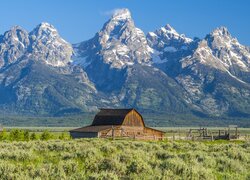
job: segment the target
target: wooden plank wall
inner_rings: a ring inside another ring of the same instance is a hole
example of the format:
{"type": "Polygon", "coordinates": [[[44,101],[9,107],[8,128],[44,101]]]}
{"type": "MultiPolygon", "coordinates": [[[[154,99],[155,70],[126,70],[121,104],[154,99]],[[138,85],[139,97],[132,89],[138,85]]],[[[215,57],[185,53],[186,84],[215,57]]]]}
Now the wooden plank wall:
{"type": "Polygon", "coordinates": [[[136,139],[153,140],[158,140],[163,139],[164,135],[163,133],[146,127],[140,127],[122,126],[118,126],[120,127],[115,127],[112,129],[110,129],[99,132],[99,137],[104,137],[102,138],[109,137],[126,137],[136,139]]]}
{"type": "Polygon", "coordinates": [[[144,123],[142,117],[134,110],[133,110],[127,114],[124,121],[122,125],[125,126],[144,126],[144,123]]]}

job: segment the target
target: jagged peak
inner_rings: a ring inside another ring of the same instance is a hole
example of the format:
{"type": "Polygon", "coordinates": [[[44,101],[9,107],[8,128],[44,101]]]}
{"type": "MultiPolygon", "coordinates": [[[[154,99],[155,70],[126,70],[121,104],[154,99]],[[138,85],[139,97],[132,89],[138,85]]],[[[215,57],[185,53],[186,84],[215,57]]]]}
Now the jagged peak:
{"type": "Polygon", "coordinates": [[[165,26],[160,28],[160,31],[164,33],[164,34],[166,33],[170,34],[168,33],[172,34],[179,35],[175,29],[171,26],[168,24],[166,25],[165,26]]]}
{"type": "Polygon", "coordinates": [[[231,35],[227,28],[228,27],[222,26],[220,27],[219,27],[214,30],[210,33],[212,36],[227,36],[231,37],[231,35]]]}
{"type": "Polygon", "coordinates": [[[11,28],[11,29],[5,32],[4,35],[5,37],[6,35],[9,36],[11,34],[16,34],[18,30],[19,31],[24,33],[28,33],[25,29],[20,26],[16,25],[12,27],[11,28]]]}
{"type": "Polygon", "coordinates": [[[11,31],[15,31],[20,30],[26,32],[27,32],[25,29],[20,26],[16,25],[14,26],[9,30],[11,31]]]}
{"type": "Polygon", "coordinates": [[[51,34],[58,34],[58,33],[55,27],[52,25],[46,22],[43,22],[38,25],[36,27],[32,32],[31,30],[31,34],[35,34],[40,35],[44,34],[44,33],[48,35],[51,34]]]}
{"type": "Polygon", "coordinates": [[[202,39],[199,43],[198,41],[198,45],[197,49],[203,47],[208,47],[208,43],[206,39],[202,39]]]}
{"type": "Polygon", "coordinates": [[[183,34],[179,34],[170,24],[167,24],[163,27],[162,27],[154,32],[154,34],[152,33],[150,33],[150,37],[151,36],[155,34],[158,36],[162,36],[162,35],[167,37],[169,38],[180,39],[187,43],[189,43],[193,41],[192,39],[188,38],[183,34]]]}
{"type": "Polygon", "coordinates": [[[177,33],[177,32],[170,24],[166,24],[164,28],[168,31],[170,32],[177,33]]]}
{"type": "Polygon", "coordinates": [[[156,37],[157,37],[156,33],[154,32],[148,32],[147,36],[156,37]]]}
{"type": "Polygon", "coordinates": [[[55,27],[51,24],[47,22],[41,22],[37,27],[44,29],[48,28],[55,29],[55,27]]]}
{"type": "Polygon", "coordinates": [[[112,20],[124,20],[133,19],[131,18],[131,14],[130,11],[126,8],[122,8],[124,9],[118,9],[114,10],[114,12],[112,16],[112,20]]]}
{"type": "Polygon", "coordinates": [[[22,41],[27,38],[28,38],[28,33],[25,29],[20,26],[16,26],[18,25],[11,27],[11,29],[5,32],[4,35],[3,34],[1,38],[5,40],[6,41],[10,42],[11,41],[22,41]]]}

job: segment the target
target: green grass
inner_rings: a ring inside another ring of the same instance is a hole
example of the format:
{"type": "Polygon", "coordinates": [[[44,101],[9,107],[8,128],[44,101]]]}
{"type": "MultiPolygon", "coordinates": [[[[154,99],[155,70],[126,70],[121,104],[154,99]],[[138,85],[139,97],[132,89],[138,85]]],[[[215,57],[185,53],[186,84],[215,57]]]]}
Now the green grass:
{"type": "Polygon", "coordinates": [[[170,142],[164,141],[145,141],[123,140],[95,139],[80,139],[78,140],[56,140],[42,141],[38,140],[26,142],[0,142],[0,179],[97,179],[177,179],[206,179],[210,180],[217,179],[250,179],[250,142],[237,142],[223,141],[203,142],[181,141],[170,142]]]}

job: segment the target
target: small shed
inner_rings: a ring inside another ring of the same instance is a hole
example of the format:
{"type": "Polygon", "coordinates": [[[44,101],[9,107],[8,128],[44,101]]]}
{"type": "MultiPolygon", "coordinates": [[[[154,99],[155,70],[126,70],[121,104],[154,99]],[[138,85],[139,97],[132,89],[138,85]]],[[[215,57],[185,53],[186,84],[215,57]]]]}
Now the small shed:
{"type": "Polygon", "coordinates": [[[119,137],[150,140],[162,140],[164,136],[164,132],[159,130],[154,129],[146,126],[142,116],[139,112],[134,109],[100,109],[100,113],[97,113],[91,125],[72,130],[70,132],[72,138],[92,138],[96,137],[101,138],[119,137]]]}

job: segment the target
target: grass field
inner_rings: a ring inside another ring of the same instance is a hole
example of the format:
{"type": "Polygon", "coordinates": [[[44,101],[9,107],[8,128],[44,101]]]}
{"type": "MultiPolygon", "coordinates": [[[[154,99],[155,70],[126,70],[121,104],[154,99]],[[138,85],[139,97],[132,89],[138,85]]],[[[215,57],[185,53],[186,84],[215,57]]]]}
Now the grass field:
{"type": "MultiPolygon", "coordinates": [[[[250,143],[249,139],[233,141],[220,140],[216,141],[185,141],[181,140],[149,141],[125,140],[119,139],[112,140],[106,139],[89,139],[71,140],[67,131],[76,127],[5,127],[4,135],[0,132],[0,179],[103,179],[195,179],[250,179],[250,143]]],[[[184,127],[180,128],[172,127],[161,127],[157,128],[166,131],[166,137],[170,137],[174,135],[172,134],[185,136],[189,129],[195,127],[184,127]]],[[[239,128],[240,135],[250,135],[250,128],[239,128]]],[[[214,131],[222,128],[209,128],[214,131]]]]}
{"type": "Polygon", "coordinates": [[[186,179],[234,179],[250,179],[250,142],[244,141],[212,141],[201,142],[183,141],[177,141],[171,142],[163,141],[159,142],[155,141],[115,140],[100,139],[82,139],[78,140],[56,140],[42,141],[38,140],[26,142],[14,142],[4,141],[0,142],[0,179],[97,179],[186,179]]]}

